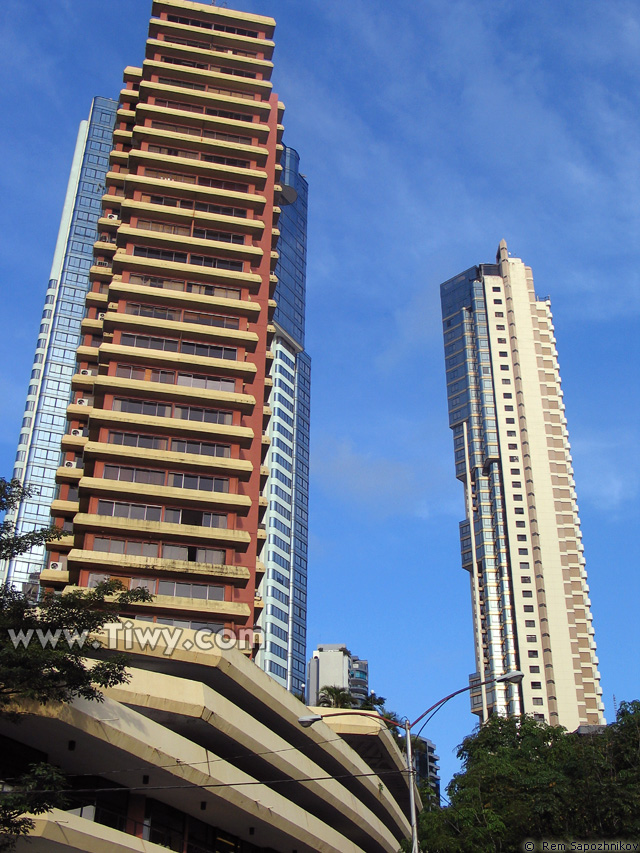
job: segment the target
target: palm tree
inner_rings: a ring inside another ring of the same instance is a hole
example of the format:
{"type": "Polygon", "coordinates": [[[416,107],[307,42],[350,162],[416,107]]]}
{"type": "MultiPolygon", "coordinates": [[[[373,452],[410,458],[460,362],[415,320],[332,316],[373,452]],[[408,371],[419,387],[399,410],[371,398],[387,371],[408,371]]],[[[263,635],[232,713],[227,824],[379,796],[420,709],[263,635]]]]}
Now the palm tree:
{"type": "Polygon", "coordinates": [[[385,697],[378,696],[375,692],[371,691],[367,698],[361,703],[360,708],[364,710],[377,710],[383,717],[385,714],[385,705],[386,701],[385,697]]]}
{"type": "Polygon", "coordinates": [[[345,708],[349,708],[353,707],[354,701],[349,691],[343,688],[336,686],[325,685],[321,689],[319,695],[319,703],[322,707],[345,708]]]}

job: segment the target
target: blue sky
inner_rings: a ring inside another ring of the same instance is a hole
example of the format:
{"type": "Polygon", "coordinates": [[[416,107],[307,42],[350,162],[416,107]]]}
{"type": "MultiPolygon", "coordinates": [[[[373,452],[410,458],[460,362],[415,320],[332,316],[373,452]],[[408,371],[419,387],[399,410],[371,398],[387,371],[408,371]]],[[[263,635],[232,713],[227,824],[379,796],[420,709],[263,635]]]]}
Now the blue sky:
{"type": "MultiPolygon", "coordinates": [[[[481,0],[237,0],[241,8],[277,18],[274,85],[285,105],[286,142],[298,149],[310,186],[307,347],[313,358],[309,624],[309,651],[320,642],[342,642],[370,661],[371,685],[399,713],[415,719],[430,703],[465,684],[474,667],[468,577],[460,567],[456,524],[463,517],[462,488],[454,479],[452,443],[447,421],[438,283],[479,262],[492,262],[500,238],[532,268],[538,294],[551,294],[573,454],[607,717],[613,719],[613,700],[638,698],[640,685],[638,612],[640,586],[636,537],[640,482],[638,376],[640,310],[639,259],[640,9],[632,2],[481,0]]],[[[0,140],[2,287],[0,473],[10,474],[75,136],[93,95],[118,96],[125,64],[140,65],[151,3],[143,0],[4,0],[0,28],[3,130],[0,140]]],[[[436,741],[445,781],[457,767],[453,749],[475,725],[464,696],[447,705],[424,732],[436,741]]]]}

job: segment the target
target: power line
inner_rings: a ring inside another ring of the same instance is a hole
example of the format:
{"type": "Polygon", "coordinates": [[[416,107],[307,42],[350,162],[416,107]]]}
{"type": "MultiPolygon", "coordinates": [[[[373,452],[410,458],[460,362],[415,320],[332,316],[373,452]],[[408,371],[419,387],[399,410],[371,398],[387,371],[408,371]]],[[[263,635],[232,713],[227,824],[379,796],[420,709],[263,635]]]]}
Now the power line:
{"type": "MultiPolygon", "coordinates": [[[[259,757],[278,754],[288,751],[300,751],[298,747],[290,746],[275,750],[268,750],[261,752],[240,754],[226,758],[221,756],[213,756],[212,758],[194,762],[187,762],[177,759],[171,763],[163,765],[141,765],[133,767],[109,770],[97,770],[91,773],[63,773],[67,778],[81,778],[87,776],[103,776],[140,771],[147,772],[158,769],[169,769],[175,767],[194,767],[204,764],[211,764],[222,761],[231,762],[248,758],[259,757]]],[[[342,737],[314,742],[314,744],[321,745],[338,742],[346,743],[342,737]]],[[[4,782],[16,781],[21,777],[3,777],[4,782]]],[[[305,753],[300,753],[312,761],[305,753]]]]}
{"type": "MultiPolygon", "coordinates": [[[[385,771],[354,774],[345,774],[334,776],[305,777],[293,779],[255,780],[232,783],[208,783],[203,784],[191,783],[180,785],[164,785],[152,786],[148,785],[134,786],[121,786],[130,792],[193,789],[206,790],[220,788],[233,788],[257,785],[264,785],[269,786],[288,783],[302,784],[301,783],[371,777],[377,777],[394,774],[407,775],[409,771],[405,768],[385,771]]],[[[37,794],[72,794],[114,792],[114,787],[96,788],[72,789],[47,789],[27,792],[37,794]]],[[[7,791],[0,791],[0,795],[10,795],[21,792],[7,791]]],[[[183,764],[185,768],[191,767],[191,764],[183,764]]]]}

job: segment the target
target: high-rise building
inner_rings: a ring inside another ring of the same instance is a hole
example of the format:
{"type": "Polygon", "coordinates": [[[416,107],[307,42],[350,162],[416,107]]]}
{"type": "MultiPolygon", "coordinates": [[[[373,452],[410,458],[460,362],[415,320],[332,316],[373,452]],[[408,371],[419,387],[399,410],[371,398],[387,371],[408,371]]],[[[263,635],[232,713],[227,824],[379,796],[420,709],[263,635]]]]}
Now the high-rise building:
{"type": "Polygon", "coordinates": [[[305,339],[307,183],[299,171],[299,156],[292,148],[284,148],[282,163],[278,250],[279,256],[275,271],[277,279],[275,298],[277,305],[274,316],[275,332],[271,346],[273,359],[270,405],[272,412],[268,433],[271,439],[269,474],[266,490],[269,502],[265,517],[267,540],[263,554],[267,574],[259,589],[264,605],[258,623],[266,632],[265,642],[259,651],[257,661],[271,675],[298,695],[305,694],[307,557],[310,391],[310,360],[304,349],[305,339]]]}
{"type": "Polygon", "coordinates": [[[412,747],[418,787],[420,787],[424,784],[429,785],[439,804],[440,796],[441,782],[439,772],[439,763],[440,758],[436,753],[436,747],[433,741],[423,737],[417,736],[414,740],[412,747]]]}
{"type": "Polygon", "coordinates": [[[363,660],[352,654],[344,644],[324,644],[318,646],[308,664],[307,700],[309,705],[318,706],[320,699],[320,694],[325,686],[337,687],[350,693],[355,705],[360,705],[369,697],[368,672],[368,661],[363,660]]]}
{"type": "Polygon", "coordinates": [[[100,217],[75,373],[52,516],[70,535],[50,544],[50,559],[40,578],[44,587],[91,586],[108,577],[151,591],[154,602],[134,609],[131,615],[167,625],[237,631],[254,656],[267,635],[260,662],[274,678],[294,690],[304,683],[307,498],[310,360],[304,351],[304,322],[307,184],[298,170],[298,153],[282,146],[282,105],[271,88],[274,19],[187,0],[154,0],[144,63],[125,69],[100,217]]]}
{"type": "MultiPolygon", "coordinates": [[[[84,314],[93,246],[97,238],[97,224],[109,161],[117,102],[97,96],[93,102],[88,120],[81,122],[77,138],[37,341],[13,475],[22,484],[31,486],[34,492],[6,516],[15,526],[16,533],[20,535],[49,524],[50,506],[54,496],[56,471],[60,463],[60,441],[66,429],[65,411],[71,395],[71,383],[80,336],[80,325],[84,314]]],[[[28,553],[0,562],[0,579],[17,585],[36,580],[46,561],[45,546],[36,546],[28,553]]]]}
{"type": "Polygon", "coordinates": [[[470,576],[476,668],[470,680],[472,710],[483,722],[492,713],[514,715],[526,712],[574,731],[581,724],[600,724],[604,717],[579,518],[550,301],[535,294],[531,270],[519,259],[510,257],[504,240],[499,247],[496,263],[477,265],[441,285],[449,418],[454,437],[456,475],[464,487],[466,518],[460,525],[462,564],[470,576]],[[494,684],[479,687],[479,682],[518,668],[526,674],[521,685],[494,684]]]}

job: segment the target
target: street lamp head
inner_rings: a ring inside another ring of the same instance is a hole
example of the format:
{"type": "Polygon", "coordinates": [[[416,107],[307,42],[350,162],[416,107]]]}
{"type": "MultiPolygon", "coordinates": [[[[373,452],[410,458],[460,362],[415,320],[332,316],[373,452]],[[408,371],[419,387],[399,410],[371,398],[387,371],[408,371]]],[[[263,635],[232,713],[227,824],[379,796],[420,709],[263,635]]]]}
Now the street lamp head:
{"type": "Polygon", "coordinates": [[[317,714],[304,716],[298,718],[298,722],[302,727],[307,728],[313,725],[314,723],[322,721],[322,716],[317,714]]]}
{"type": "Polygon", "coordinates": [[[503,682],[517,684],[521,683],[524,677],[524,672],[517,670],[513,670],[507,672],[500,676],[495,679],[496,682],[503,682]]]}

